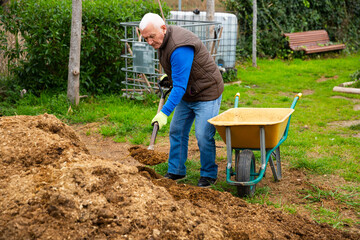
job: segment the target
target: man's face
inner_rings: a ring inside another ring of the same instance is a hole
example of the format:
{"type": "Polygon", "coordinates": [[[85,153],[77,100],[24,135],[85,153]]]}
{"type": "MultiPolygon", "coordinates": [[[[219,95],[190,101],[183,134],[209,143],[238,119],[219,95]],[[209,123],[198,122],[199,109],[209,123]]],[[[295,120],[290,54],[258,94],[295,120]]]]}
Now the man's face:
{"type": "Polygon", "coordinates": [[[161,48],[160,47],[163,41],[165,33],[166,33],[166,27],[165,25],[161,26],[161,28],[160,29],[155,27],[154,26],[152,23],[149,23],[146,28],[141,31],[140,29],[140,32],[141,34],[145,40],[150,45],[155,49],[161,48]]]}

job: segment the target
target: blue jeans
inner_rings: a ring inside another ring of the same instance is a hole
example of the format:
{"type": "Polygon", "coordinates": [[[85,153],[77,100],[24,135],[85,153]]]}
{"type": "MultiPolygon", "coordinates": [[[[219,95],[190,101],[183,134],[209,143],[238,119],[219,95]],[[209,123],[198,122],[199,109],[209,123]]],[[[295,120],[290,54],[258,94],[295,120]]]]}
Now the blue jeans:
{"type": "Polygon", "coordinates": [[[217,178],[218,167],[215,162],[216,154],[216,149],[214,137],[216,130],[214,126],[207,122],[208,119],[218,115],[221,103],[222,95],[218,99],[210,101],[187,102],[182,100],[176,107],[170,126],[170,132],[169,136],[170,140],[170,149],[168,165],[168,173],[180,175],[186,175],[186,169],[185,165],[188,155],[188,147],[189,135],[192,125],[195,119],[195,132],[200,152],[200,164],[201,162],[200,176],[203,177],[217,178]]]}

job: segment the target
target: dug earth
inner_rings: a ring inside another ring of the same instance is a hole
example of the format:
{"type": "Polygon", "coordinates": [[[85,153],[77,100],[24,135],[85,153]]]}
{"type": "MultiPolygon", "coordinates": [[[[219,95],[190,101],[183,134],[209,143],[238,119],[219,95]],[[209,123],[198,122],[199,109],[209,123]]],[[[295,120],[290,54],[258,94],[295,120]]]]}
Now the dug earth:
{"type": "Polygon", "coordinates": [[[123,162],[92,155],[73,129],[52,115],[45,114],[37,116],[0,117],[0,239],[212,239],[360,239],[360,234],[340,231],[325,224],[319,224],[301,216],[288,214],[267,206],[250,204],[228,193],[181,184],[177,184],[173,181],[164,179],[145,166],[128,165],[123,162]]]}

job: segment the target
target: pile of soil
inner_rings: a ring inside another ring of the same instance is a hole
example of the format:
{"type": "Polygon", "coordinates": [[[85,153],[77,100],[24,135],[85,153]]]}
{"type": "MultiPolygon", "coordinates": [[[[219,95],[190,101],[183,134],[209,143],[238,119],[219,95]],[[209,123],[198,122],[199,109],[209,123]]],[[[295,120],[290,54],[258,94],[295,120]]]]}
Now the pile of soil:
{"type": "Polygon", "coordinates": [[[72,128],[66,125],[52,115],[45,114],[38,116],[0,117],[0,239],[360,239],[360,234],[342,232],[324,224],[319,224],[297,215],[286,214],[272,207],[251,205],[227,193],[176,183],[171,180],[165,179],[144,166],[129,166],[113,160],[91,155],[72,128]]]}
{"type": "Polygon", "coordinates": [[[143,164],[151,166],[158,165],[158,164],[166,162],[168,159],[168,154],[165,153],[152,150],[145,149],[139,146],[133,146],[128,149],[130,153],[131,156],[138,161],[143,164]]]}

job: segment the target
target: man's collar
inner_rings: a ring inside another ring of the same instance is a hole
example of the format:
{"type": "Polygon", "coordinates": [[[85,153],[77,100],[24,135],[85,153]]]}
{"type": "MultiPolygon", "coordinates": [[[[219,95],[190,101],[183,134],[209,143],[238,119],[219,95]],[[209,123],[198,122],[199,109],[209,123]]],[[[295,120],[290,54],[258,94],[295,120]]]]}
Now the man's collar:
{"type": "Polygon", "coordinates": [[[171,35],[172,29],[172,27],[168,25],[166,25],[167,29],[165,34],[164,37],[163,41],[160,47],[158,48],[160,49],[164,48],[166,45],[170,35],[171,35]]]}

